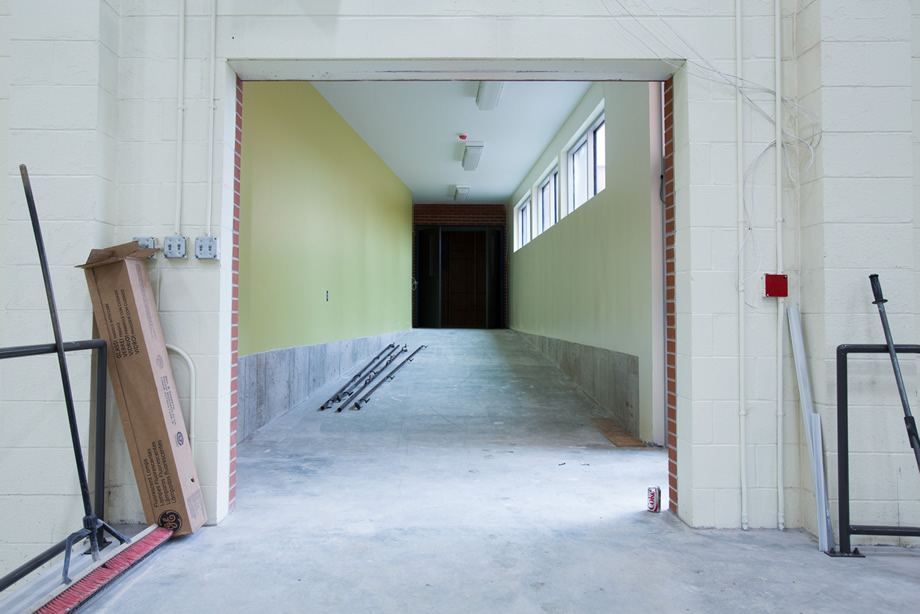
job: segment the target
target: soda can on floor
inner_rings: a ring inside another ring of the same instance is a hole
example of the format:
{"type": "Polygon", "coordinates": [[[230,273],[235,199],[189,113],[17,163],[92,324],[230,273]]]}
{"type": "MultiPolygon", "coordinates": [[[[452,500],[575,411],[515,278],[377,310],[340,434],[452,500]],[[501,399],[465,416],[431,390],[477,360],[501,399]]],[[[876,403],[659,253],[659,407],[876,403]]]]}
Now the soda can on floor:
{"type": "Polygon", "coordinates": [[[661,492],[659,487],[648,487],[648,496],[647,509],[651,512],[659,512],[661,503],[661,492]]]}

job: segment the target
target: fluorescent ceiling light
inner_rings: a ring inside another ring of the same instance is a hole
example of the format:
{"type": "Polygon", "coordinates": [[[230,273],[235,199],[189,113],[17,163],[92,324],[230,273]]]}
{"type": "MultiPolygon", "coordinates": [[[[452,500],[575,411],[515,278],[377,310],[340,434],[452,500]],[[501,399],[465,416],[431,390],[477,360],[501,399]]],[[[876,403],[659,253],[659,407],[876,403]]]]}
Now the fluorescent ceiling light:
{"type": "Polygon", "coordinates": [[[503,81],[480,81],[476,99],[476,103],[480,110],[487,111],[493,110],[497,107],[503,86],[503,81]]]}
{"type": "Polygon", "coordinates": [[[459,202],[466,201],[470,190],[470,186],[466,186],[456,185],[454,192],[454,201],[459,202]]]}
{"type": "Polygon", "coordinates": [[[465,145],[462,160],[462,165],[464,170],[471,171],[477,168],[481,157],[484,146],[484,144],[480,142],[470,142],[465,145]]]}

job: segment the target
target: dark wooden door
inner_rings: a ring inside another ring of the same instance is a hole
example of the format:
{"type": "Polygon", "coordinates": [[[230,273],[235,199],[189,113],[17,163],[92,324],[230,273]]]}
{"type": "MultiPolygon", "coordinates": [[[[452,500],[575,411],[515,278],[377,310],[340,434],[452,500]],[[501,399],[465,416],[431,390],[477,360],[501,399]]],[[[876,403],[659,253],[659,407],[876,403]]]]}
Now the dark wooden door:
{"type": "Polygon", "coordinates": [[[476,231],[442,231],[442,326],[456,328],[486,328],[488,324],[487,297],[487,233],[483,230],[476,231]]]}

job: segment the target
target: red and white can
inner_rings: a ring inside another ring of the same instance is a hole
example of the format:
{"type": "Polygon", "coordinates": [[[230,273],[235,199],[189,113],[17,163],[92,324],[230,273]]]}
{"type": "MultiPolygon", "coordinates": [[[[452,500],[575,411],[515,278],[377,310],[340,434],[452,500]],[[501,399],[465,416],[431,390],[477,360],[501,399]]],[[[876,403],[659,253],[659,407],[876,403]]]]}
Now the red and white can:
{"type": "Polygon", "coordinates": [[[648,494],[647,509],[651,512],[660,512],[661,498],[661,492],[659,487],[648,487],[648,494]]]}

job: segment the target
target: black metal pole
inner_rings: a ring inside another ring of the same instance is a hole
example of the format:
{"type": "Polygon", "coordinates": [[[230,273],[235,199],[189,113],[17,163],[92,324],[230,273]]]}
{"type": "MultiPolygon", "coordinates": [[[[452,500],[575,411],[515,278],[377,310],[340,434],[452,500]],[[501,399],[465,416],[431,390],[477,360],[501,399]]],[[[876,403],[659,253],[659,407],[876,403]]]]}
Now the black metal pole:
{"type": "Polygon", "coordinates": [[[888,301],[883,297],[878,275],[874,274],[869,276],[874,298],[874,303],[878,308],[892,365],[905,418],[905,424],[910,444],[913,450],[918,468],[920,471],[920,440],[914,418],[911,413],[897,354],[891,333],[884,304],[888,301]]]}
{"type": "MultiPolygon", "coordinates": [[[[96,417],[95,436],[96,448],[95,453],[94,492],[94,511],[101,521],[104,517],[105,481],[106,442],[106,396],[107,354],[106,346],[104,343],[96,352],[96,406],[95,411],[96,417]]],[[[104,541],[104,532],[101,525],[97,532],[100,542],[104,541]]]]}
{"type": "Polygon", "coordinates": [[[78,426],[63,341],[50,276],[50,272],[33,194],[26,166],[21,163],[20,170],[41,268],[54,336],[54,343],[58,359],[74,455],[84,510],[83,528],[71,534],[65,541],[64,552],[63,579],[64,583],[70,583],[68,573],[72,547],[82,539],[89,538],[91,552],[94,560],[98,560],[99,548],[98,532],[103,528],[123,543],[130,541],[100,519],[94,514],[90,498],[87,474],[82,452],[78,426]]]}
{"type": "Polygon", "coordinates": [[[56,305],[51,284],[50,273],[37,212],[26,166],[22,163],[20,170],[40,263],[53,331],[65,401],[71,433],[71,437],[85,515],[92,515],[92,510],[86,473],[81,447],[74,403],[56,305]]]}
{"type": "Polygon", "coordinates": [[[836,367],[837,385],[837,445],[838,467],[838,499],[839,549],[841,554],[851,554],[850,541],[848,442],[848,417],[847,352],[845,346],[838,346],[837,351],[837,363],[836,367]]]}

